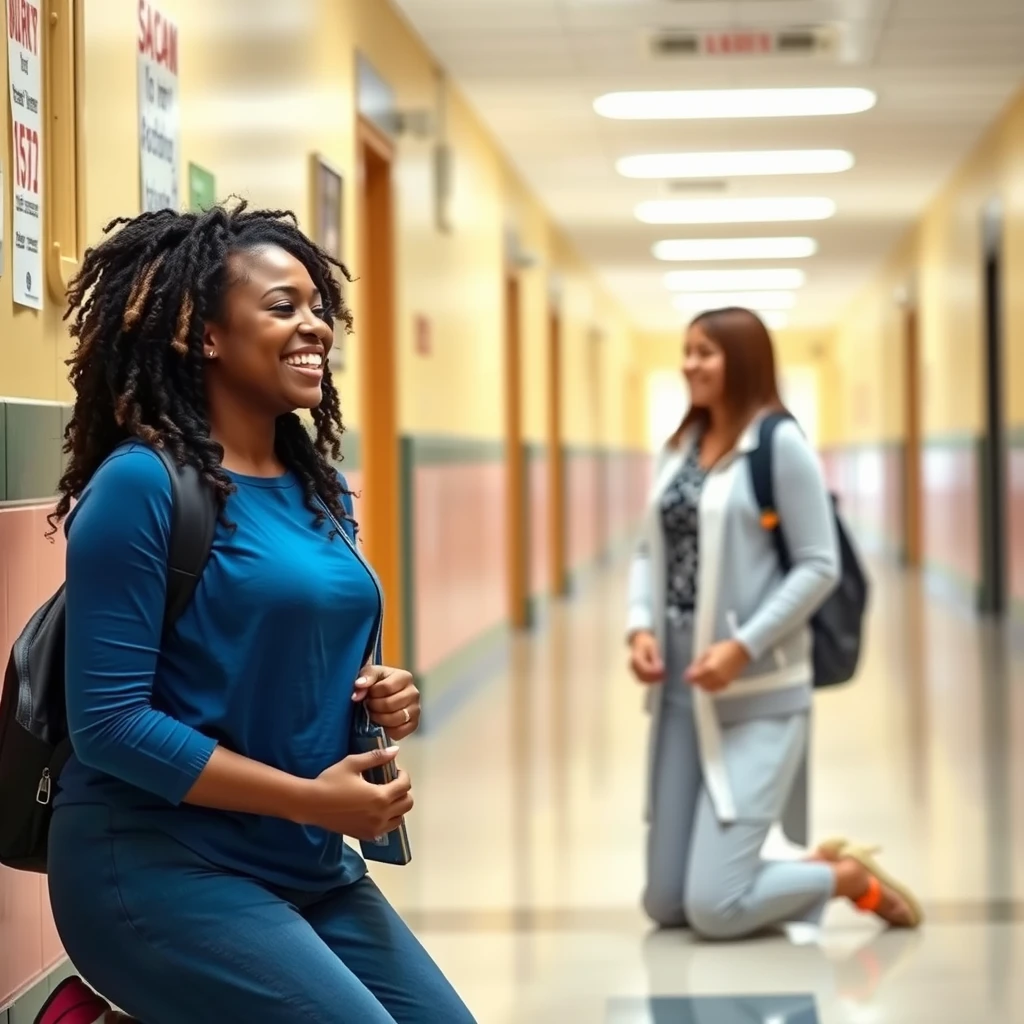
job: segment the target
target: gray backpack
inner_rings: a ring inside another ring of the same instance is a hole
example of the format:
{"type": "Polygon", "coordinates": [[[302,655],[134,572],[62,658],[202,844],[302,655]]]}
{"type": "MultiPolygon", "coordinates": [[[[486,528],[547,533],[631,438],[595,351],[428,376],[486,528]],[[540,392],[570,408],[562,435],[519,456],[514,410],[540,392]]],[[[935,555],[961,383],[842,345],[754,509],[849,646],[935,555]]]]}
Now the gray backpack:
{"type": "MultiPolygon", "coordinates": [[[[868,579],[837,508],[838,499],[832,495],[840,551],[841,575],[840,583],[812,619],[814,687],[828,687],[847,682],[855,675],[860,658],[863,630],[869,595],[868,579]]],[[[755,496],[765,520],[775,523],[771,530],[783,571],[788,572],[792,564],[781,527],[774,498],[773,471],[773,436],[778,424],[791,417],[783,412],[767,415],[761,422],[759,447],[748,455],[751,479],[755,496]]]]}

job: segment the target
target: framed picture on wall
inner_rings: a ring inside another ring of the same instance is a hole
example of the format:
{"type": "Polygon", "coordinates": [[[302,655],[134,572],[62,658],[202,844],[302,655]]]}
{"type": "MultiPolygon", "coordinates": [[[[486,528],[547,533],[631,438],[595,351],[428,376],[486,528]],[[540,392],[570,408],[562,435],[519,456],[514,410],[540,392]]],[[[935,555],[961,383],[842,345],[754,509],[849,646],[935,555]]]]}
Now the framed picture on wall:
{"type": "MultiPolygon", "coordinates": [[[[311,222],[314,241],[333,258],[342,261],[344,232],[343,213],[344,181],[341,173],[318,153],[314,153],[311,160],[311,191],[313,206],[311,222]]],[[[332,370],[345,371],[345,332],[336,327],[334,345],[329,362],[332,370]]]]}

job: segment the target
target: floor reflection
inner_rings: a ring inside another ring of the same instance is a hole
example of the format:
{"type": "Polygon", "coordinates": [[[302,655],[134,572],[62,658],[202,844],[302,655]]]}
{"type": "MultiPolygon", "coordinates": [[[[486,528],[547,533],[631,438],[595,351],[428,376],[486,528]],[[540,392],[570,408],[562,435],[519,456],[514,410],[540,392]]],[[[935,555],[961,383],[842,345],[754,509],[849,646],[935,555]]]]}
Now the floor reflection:
{"type": "Polygon", "coordinates": [[[794,931],[789,942],[770,936],[742,943],[719,945],[700,943],[684,932],[655,931],[644,940],[643,955],[651,998],[647,1016],[621,1018],[623,1022],[636,1020],[659,1024],[679,1021],[699,1024],[818,1024],[819,1019],[837,1024],[858,1024],[877,1007],[888,977],[910,961],[922,938],[917,933],[855,929],[794,931]],[[709,999],[709,1003],[694,1002],[692,1006],[665,997],[670,993],[683,991],[709,999]]]}
{"type": "Polygon", "coordinates": [[[820,1024],[814,998],[808,995],[786,996],[663,997],[646,1000],[615,1000],[609,1008],[606,1024],[820,1024]]]}
{"type": "MultiPolygon", "coordinates": [[[[642,709],[643,694],[626,671],[621,625],[625,566],[596,573],[574,600],[547,605],[543,627],[513,640],[500,673],[476,689],[438,731],[403,745],[403,763],[415,780],[418,804],[411,823],[416,858],[407,869],[374,871],[376,879],[471,1005],[481,1024],[601,1024],[610,1020],[857,1024],[1024,1024],[1024,736],[1024,625],[1008,645],[998,629],[933,596],[915,577],[873,563],[874,594],[864,662],[856,683],[816,697],[812,781],[814,838],[837,834],[882,846],[885,866],[913,885],[927,908],[922,934],[879,933],[874,922],[839,902],[830,907],[818,936],[778,936],[730,945],[700,945],[684,933],[653,934],[640,909],[644,856],[643,795],[649,721],[642,709]]],[[[766,856],[798,856],[803,852],[773,841],[766,856]]]]}

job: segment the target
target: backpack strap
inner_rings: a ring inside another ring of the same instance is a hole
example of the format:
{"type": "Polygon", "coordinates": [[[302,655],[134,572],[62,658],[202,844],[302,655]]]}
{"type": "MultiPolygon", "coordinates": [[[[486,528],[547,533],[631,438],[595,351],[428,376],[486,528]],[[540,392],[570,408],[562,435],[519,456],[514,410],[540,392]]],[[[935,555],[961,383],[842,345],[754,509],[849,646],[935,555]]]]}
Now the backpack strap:
{"type": "MultiPolygon", "coordinates": [[[[217,503],[211,490],[203,481],[197,469],[189,464],[181,468],[165,449],[152,447],[168,471],[171,487],[172,511],[168,559],[167,593],[163,626],[165,631],[176,621],[190,601],[210,554],[218,516],[217,503]]],[[[53,779],[58,779],[73,750],[71,739],[66,736],[56,744],[49,766],[53,779]]]]}
{"type": "Polygon", "coordinates": [[[747,455],[752,487],[761,515],[762,526],[771,533],[783,571],[788,572],[791,562],[782,531],[774,494],[773,461],[774,448],[773,441],[774,433],[779,424],[791,417],[784,413],[770,413],[760,421],[758,447],[747,455]]]}
{"type": "Polygon", "coordinates": [[[165,630],[176,621],[190,601],[210,554],[218,516],[216,500],[210,488],[202,479],[198,470],[190,465],[180,466],[164,448],[152,448],[167,468],[171,485],[172,511],[168,559],[167,594],[164,621],[165,630]]]}

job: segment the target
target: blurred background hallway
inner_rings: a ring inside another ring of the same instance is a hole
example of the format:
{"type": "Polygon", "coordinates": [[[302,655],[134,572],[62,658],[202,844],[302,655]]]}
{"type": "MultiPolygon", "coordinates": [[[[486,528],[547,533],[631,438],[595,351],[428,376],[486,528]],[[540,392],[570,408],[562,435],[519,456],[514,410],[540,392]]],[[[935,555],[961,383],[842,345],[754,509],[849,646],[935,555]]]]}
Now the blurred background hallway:
{"type": "MultiPolygon", "coordinates": [[[[406,761],[416,779],[418,859],[408,872],[389,873],[385,886],[485,1021],[722,1022],[857,1024],[864,1021],[945,1022],[1021,1020],[1024,990],[1018,970],[1024,933],[1024,841],[1022,816],[1024,699],[1022,655],[1006,651],[1003,636],[928,596],[902,573],[880,568],[866,666],[855,686],[818,697],[813,771],[814,837],[844,834],[883,844],[894,872],[914,876],[928,921],[920,935],[888,933],[844,906],[830,909],[820,946],[802,934],[723,945],[696,944],[686,933],[654,932],[638,909],[643,850],[641,770],[647,727],[638,689],[625,670],[619,627],[624,580],[619,569],[604,570],[585,599],[554,611],[539,634],[512,646],[509,668],[484,684],[436,734],[407,747],[406,761]],[[684,1007],[682,994],[707,997],[704,1007],[684,1007]]],[[[769,841],[781,855],[797,855],[781,841],[769,841]]]]}

